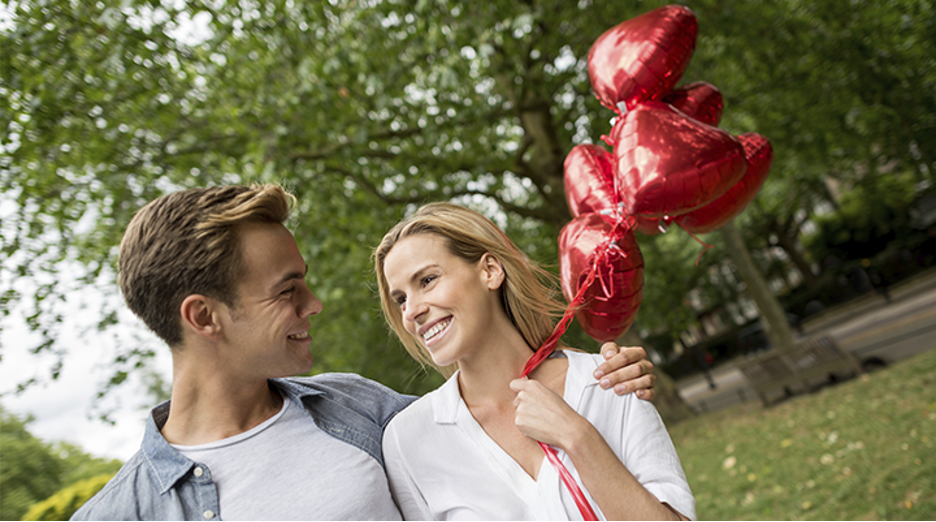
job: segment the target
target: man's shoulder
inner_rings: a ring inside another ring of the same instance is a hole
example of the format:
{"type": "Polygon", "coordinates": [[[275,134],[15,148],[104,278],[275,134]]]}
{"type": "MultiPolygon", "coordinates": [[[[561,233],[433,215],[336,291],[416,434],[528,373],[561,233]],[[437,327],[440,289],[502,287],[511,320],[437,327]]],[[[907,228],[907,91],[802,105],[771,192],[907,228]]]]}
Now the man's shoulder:
{"type": "Polygon", "coordinates": [[[413,401],[414,397],[401,394],[382,384],[353,373],[346,373],[332,372],[302,377],[293,377],[281,380],[298,386],[307,388],[312,392],[336,392],[353,394],[358,393],[376,393],[394,399],[399,399],[407,404],[413,401]]]}
{"type": "Polygon", "coordinates": [[[414,401],[417,397],[401,394],[379,383],[353,373],[324,373],[308,377],[297,377],[273,380],[278,384],[290,395],[307,404],[334,404],[344,411],[351,410],[373,417],[382,427],[394,415],[414,401]]]}
{"type": "Polygon", "coordinates": [[[138,503],[136,490],[140,484],[139,475],[147,473],[144,456],[138,450],[107,483],[104,487],[83,505],[72,515],[71,520],[131,520],[139,518],[140,507],[138,503]]]}

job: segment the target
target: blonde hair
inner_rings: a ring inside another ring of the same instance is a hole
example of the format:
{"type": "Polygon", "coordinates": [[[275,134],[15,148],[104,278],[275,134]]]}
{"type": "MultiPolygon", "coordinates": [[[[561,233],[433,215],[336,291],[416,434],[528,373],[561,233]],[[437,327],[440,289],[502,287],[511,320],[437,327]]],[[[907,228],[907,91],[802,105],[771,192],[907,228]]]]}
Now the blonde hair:
{"type": "Polygon", "coordinates": [[[128,307],[157,335],[171,347],[179,346],[183,340],[179,311],[182,301],[190,294],[201,294],[217,299],[231,307],[237,306],[237,284],[243,265],[237,226],[244,223],[285,223],[295,205],[295,197],[276,185],[213,187],[180,191],[157,198],[139,210],[129,224],[120,245],[118,264],[118,282],[128,307]]]}
{"type": "Polygon", "coordinates": [[[555,298],[556,277],[537,265],[521,252],[502,230],[478,212],[451,203],[432,203],[422,207],[413,215],[394,226],[384,237],[374,253],[374,259],[382,310],[386,320],[411,356],[424,366],[430,366],[448,378],[457,366],[438,367],[423,345],[405,330],[401,309],[390,295],[390,289],[384,270],[386,257],[398,241],[410,236],[427,233],[443,237],[450,252],[469,263],[477,263],[485,253],[489,253],[502,264],[506,277],[500,289],[505,312],[530,347],[535,350],[548,338],[554,327],[554,317],[564,309],[564,305],[555,298]]]}

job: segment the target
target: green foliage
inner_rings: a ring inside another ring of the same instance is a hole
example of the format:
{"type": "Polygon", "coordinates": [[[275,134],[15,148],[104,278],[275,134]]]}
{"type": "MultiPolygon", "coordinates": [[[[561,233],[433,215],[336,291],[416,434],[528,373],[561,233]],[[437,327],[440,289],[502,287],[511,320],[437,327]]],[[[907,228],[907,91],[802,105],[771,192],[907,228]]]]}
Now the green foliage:
{"type": "Polygon", "coordinates": [[[24,420],[0,408],[0,446],[2,453],[0,460],[0,520],[19,520],[33,504],[47,498],[64,486],[103,474],[112,475],[122,465],[119,461],[96,458],[67,443],[50,444],[35,437],[25,428],[31,419],[24,420]]]}
{"type": "Polygon", "coordinates": [[[936,461],[932,458],[936,436],[936,349],[809,396],[801,396],[767,409],[751,402],[671,426],[670,432],[697,502],[697,514],[700,519],[723,520],[932,520],[936,515],[936,461]]]}
{"type": "Polygon", "coordinates": [[[21,519],[35,521],[39,520],[52,521],[68,520],[79,508],[104,487],[114,474],[104,474],[79,481],[61,490],[50,497],[30,507],[27,513],[21,519]]]}
{"type": "Polygon", "coordinates": [[[842,196],[839,211],[815,219],[819,231],[804,242],[820,261],[831,255],[843,261],[873,257],[895,241],[905,243],[911,231],[909,210],[915,195],[914,179],[911,175],[896,173],[889,176],[870,177],[842,196]]]}
{"type": "MultiPolygon", "coordinates": [[[[85,283],[110,284],[120,235],[136,208],[167,191],[210,184],[278,181],[292,188],[303,202],[293,228],[310,266],[309,282],[326,306],[314,323],[315,371],[354,371],[415,394],[437,385],[410,361],[380,319],[368,256],[386,229],[421,202],[449,199],[478,206],[501,223],[533,258],[555,266],[557,230],[569,220],[563,193],[562,160],[573,144],[600,139],[612,114],[596,102],[588,83],[586,56],[594,39],[615,24],[667,2],[555,0],[470,2],[402,1],[262,2],[221,1],[168,4],[131,0],[119,4],[51,0],[11,3],[12,28],[0,30],[0,64],[0,189],[16,210],[0,218],[2,302],[21,302],[29,326],[43,336],[35,351],[63,355],[76,346],[57,336],[66,290],[57,276],[66,258],[83,263],[85,283]],[[190,20],[207,30],[186,36],[181,29],[190,20]]],[[[826,197],[823,175],[849,180],[861,169],[875,177],[881,165],[894,162],[921,179],[933,176],[936,104],[936,27],[930,0],[802,3],[798,0],[730,1],[700,0],[691,4],[700,21],[699,45],[683,81],[707,80],[717,85],[727,98],[723,127],[734,133],[758,131],[772,139],[778,159],[758,204],[780,222],[826,197]]],[[[691,318],[682,300],[701,272],[690,264],[698,246],[678,231],[673,239],[644,239],[648,283],[639,323],[677,330],[691,318]]],[[[114,387],[152,356],[151,349],[123,346],[116,356],[114,387]]],[[[594,345],[576,328],[566,342],[587,348],[594,345]]],[[[114,310],[102,310],[102,327],[114,322],[114,310]]]]}

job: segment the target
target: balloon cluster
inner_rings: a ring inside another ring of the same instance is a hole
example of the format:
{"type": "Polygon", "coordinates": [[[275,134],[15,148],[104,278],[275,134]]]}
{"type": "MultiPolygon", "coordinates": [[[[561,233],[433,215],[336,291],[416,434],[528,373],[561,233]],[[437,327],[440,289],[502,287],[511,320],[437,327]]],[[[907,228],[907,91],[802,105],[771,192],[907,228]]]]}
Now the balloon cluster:
{"type": "Polygon", "coordinates": [[[693,53],[699,26],[693,13],[687,8],[670,4],[619,24],[596,39],[588,55],[589,79],[599,101],[617,114],[609,136],[602,136],[614,152],[597,145],[578,145],[571,150],[564,163],[565,192],[573,219],[560,233],[560,275],[564,294],[576,310],[576,318],[588,335],[601,342],[617,339],[632,324],[643,297],[643,261],[634,232],[652,235],[662,232],[674,222],[691,234],[710,232],[728,223],[745,208],[762,186],[774,156],[768,139],[752,132],[735,137],[717,127],[724,107],[720,91],[709,83],[699,82],[675,88],[693,53]]]}

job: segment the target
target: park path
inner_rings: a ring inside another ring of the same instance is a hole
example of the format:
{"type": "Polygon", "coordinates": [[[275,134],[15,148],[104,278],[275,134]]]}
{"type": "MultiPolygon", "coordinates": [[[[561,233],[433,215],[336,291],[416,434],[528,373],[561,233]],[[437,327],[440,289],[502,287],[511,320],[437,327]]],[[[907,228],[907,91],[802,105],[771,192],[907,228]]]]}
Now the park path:
{"type": "MultiPolygon", "coordinates": [[[[826,334],[834,337],[841,347],[849,351],[860,361],[876,358],[889,363],[923,352],[936,346],[936,269],[931,269],[891,287],[887,296],[876,292],[872,292],[839,306],[830,308],[802,322],[803,338],[826,334]]],[[[713,411],[746,401],[758,400],[754,390],[737,366],[743,355],[712,368],[710,374],[714,389],[701,373],[676,381],[680,395],[695,412],[713,411]]]]}

